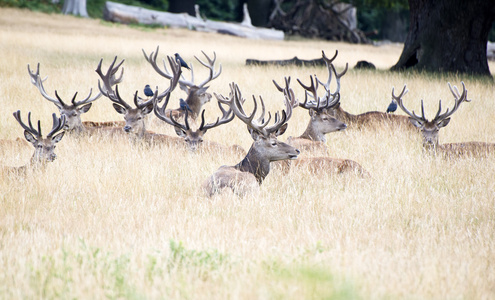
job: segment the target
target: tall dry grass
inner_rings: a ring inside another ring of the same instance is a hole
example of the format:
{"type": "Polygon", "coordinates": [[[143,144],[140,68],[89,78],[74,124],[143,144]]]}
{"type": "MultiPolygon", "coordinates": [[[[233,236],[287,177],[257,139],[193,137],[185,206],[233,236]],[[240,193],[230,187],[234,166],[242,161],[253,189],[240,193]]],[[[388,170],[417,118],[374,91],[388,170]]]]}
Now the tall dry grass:
{"type": "MultiPolygon", "coordinates": [[[[306,172],[270,173],[257,194],[242,199],[228,193],[208,200],[198,188],[205,178],[223,164],[234,164],[242,158],[203,152],[194,154],[165,147],[148,147],[129,143],[125,138],[63,138],[56,150],[58,159],[44,170],[22,177],[3,176],[0,187],[0,298],[171,298],[210,299],[335,298],[486,299],[495,298],[495,183],[495,161],[494,157],[447,160],[423,155],[419,135],[383,128],[378,130],[348,131],[329,135],[327,144],[333,156],[357,161],[372,174],[372,179],[361,179],[351,175],[321,174],[315,177],[306,172]]],[[[408,85],[410,91],[403,101],[417,111],[423,98],[428,116],[435,114],[440,97],[446,106],[454,103],[446,82],[459,86],[461,80],[465,81],[472,102],[464,104],[440,133],[441,142],[477,140],[495,142],[494,88],[492,82],[463,76],[436,76],[386,72],[400,57],[401,44],[378,47],[319,41],[255,41],[226,36],[170,29],[148,31],[67,16],[43,14],[0,8],[0,139],[22,137],[22,130],[11,115],[18,108],[26,115],[30,110],[48,131],[55,106],[42,98],[29,81],[26,66],[41,63],[42,76],[49,76],[44,85],[51,94],[56,88],[64,99],[70,99],[75,91],[82,95],[97,87],[96,65],[101,57],[107,67],[115,55],[125,59],[125,79],[120,89],[127,100],[147,83],[163,86],[166,82],[156,74],[142,56],[141,48],[149,52],[160,46],[160,57],[178,52],[195,65],[198,78],[206,76],[192,56],[215,51],[223,67],[222,75],[211,83],[211,91],[227,94],[230,81],[238,82],[245,97],[262,94],[271,110],[282,109],[281,97],[270,80],[282,81],[284,76],[308,80],[310,74],[326,76],[324,68],[245,67],[245,59],[318,58],[324,49],[330,55],[338,48],[337,66],[341,71],[347,61],[352,66],[360,59],[372,61],[380,71],[349,71],[342,80],[342,106],[349,111],[385,110],[390,100],[391,89],[408,85]]],[[[205,138],[227,144],[236,143],[248,149],[252,141],[242,122],[236,121],[208,132],[205,138]]],[[[106,98],[95,103],[83,120],[121,120],[106,98]]],[[[1,152],[2,164],[16,166],[26,163],[32,153],[31,148],[8,149],[1,152]]],[[[302,133],[307,123],[307,112],[296,110],[284,138],[302,133]]],[[[173,129],[150,121],[150,129],[173,135],[173,129]]],[[[217,113],[214,105],[208,104],[208,117],[214,119],[217,113]]],[[[185,95],[178,90],[173,95],[172,104],[185,95]]],[[[293,81],[293,87],[301,99],[303,90],[293,81]]]]}

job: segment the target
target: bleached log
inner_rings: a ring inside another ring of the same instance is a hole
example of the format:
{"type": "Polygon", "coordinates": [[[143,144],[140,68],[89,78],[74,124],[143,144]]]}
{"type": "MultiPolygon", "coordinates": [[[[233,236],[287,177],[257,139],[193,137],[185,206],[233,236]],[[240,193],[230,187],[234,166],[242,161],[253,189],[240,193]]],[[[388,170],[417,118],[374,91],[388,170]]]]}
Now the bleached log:
{"type": "Polygon", "coordinates": [[[105,3],[104,19],[108,21],[129,24],[134,23],[146,25],[153,25],[157,24],[174,28],[186,28],[199,31],[223,33],[245,38],[254,39],[283,40],[284,36],[283,31],[272,29],[262,28],[246,25],[242,25],[242,23],[234,23],[205,20],[183,13],[178,14],[151,10],[139,7],[126,5],[109,1],[105,3]]]}

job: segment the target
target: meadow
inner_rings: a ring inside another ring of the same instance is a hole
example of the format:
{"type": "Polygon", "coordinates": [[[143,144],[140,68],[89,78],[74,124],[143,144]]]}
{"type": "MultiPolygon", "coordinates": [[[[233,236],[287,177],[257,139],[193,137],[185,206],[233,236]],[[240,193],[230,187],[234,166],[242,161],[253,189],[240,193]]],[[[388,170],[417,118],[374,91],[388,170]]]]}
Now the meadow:
{"type": "MultiPolygon", "coordinates": [[[[424,154],[420,134],[384,126],[380,128],[345,131],[326,135],[332,157],[356,160],[371,174],[371,178],[329,172],[313,175],[303,170],[286,174],[272,170],[257,193],[241,198],[229,192],[207,199],[199,187],[219,166],[237,164],[243,157],[206,151],[194,153],[165,146],[149,146],[130,143],[126,137],[108,138],[97,136],[79,139],[66,135],[56,148],[57,159],[44,170],[23,176],[2,176],[0,189],[0,299],[313,299],[495,299],[495,157],[447,159],[424,154]]],[[[237,82],[245,98],[262,94],[270,111],[283,109],[282,97],[271,81],[283,82],[284,76],[292,76],[292,87],[300,100],[304,95],[295,78],[309,82],[309,75],[328,76],[325,67],[245,67],[245,59],[313,59],[339,51],[335,64],[339,72],[349,63],[350,69],[342,79],[341,106],[352,113],[387,109],[393,87],[400,90],[406,83],[409,90],[403,101],[418,113],[423,98],[427,117],[433,118],[441,98],[444,109],[454,104],[447,82],[459,87],[462,80],[466,85],[471,103],[464,103],[452,117],[450,124],[440,131],[440,142],[482,141],[495,142],[495,94],[493,81],[461,75],[435,75],[386,71],[399,59],[403,45],[391,44],[378,47],[313,40],[263,41],[176,29],[148,29],[60,15],[52,15],[2,8],[0,14],[0,140],[23,137],[22,130],[11,114],[20,109],[25,120],[29,110],[35,120],[40,119],[45,133],[51,128],[51,114],[58,111],[30,82],[27,67],[40,63],[48,94],[54,95],[54,89],[68,102],[77,90],[80,98],[97,89],[96,67],[101,57],[106,68],[115,56],[125,60],[124,82],[118,87],[125,101],[131,102],[133,93],[148,84],[161,87],[168,85],[143,58],[142,48],[148,53],[160,46],[160,59],[177,52],[194,65],[198,81],[208,75],[193,57],[215,52],[223,70],[221,76],[211,82],[209,91],[228,95],[230,82],[237,82]],[[372,61],[377,67],[376,71],[351,69],[360,60],[372,61]]],[[[253,142],[243,123],[237,120],[209,131],[204,138],[227,145],[238,144],[247,150],[253,142]]],[[[95,121],[122,120],[107,98],[101,97],[81,119],[95,121]]],[[[13,147],[0,150],[1,165],[20,166],[28,162],[33,152],[32,147],[13,147]]],[[[281,141],[302,134],[309,119],[307,111],[297,108],[281,141]]],[[[174,129],[151,117],[148,129],[175,136],[174,129]]],[[[214,99],[205,106],[208,121],[220,116],[214,99]]],[[[171,105],[178,107],[178,99],[186,95],[178,89],[172,93],[171,105]]]]}

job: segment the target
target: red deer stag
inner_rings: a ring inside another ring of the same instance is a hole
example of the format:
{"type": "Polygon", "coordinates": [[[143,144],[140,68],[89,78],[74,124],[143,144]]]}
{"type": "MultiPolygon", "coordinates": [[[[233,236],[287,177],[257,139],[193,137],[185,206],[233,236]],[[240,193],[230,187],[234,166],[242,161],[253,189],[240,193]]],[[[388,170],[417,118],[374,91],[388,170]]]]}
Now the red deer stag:
{"type": "MultiPolygon", "coordinates": [[[[309,111],[310,120],[306,129],[303,134],[298,137],[289,137],[287,142],[293,146],[301,150],[303,154],[306,152],[313,154],[328,155],[325,135],[332,132],[346,130],[346,124],[331,116],[327,111],[339,103],[340,97],[338,91],[334,93],[330,93],[329,85],[324,87],[326,92],[323,97],[318,97],[317,90],[319,86],[318,80],[315,75],[315,81],[310,75],[311,85],[306,87],[298,78],[299,84],[306,90],[304,103],[296,102],[292,105],[301,107],[309,111]],[[314,100],[308,101],[308,95],[314,100]]],[[[284,92],[283,88],[273,81],[279,91],[284,92]]],[[[290,81],[290,76],[286,81],[286,90],[290,81]]],[[[340,86],[340,80],[336,83],[340,86]]]]}
{"type": "MultiPolygon", "coordinates": [[[[202,51],[208,62],[207,63],[194,56],[198,62],[209,70],[209,76],[202,82],[198,84],[194,84],[194,73],[192,64],[190,64],[191,76],[191,80],[186,80],[182,75],[179,80],[179,84],[182,90],[184,90],[188,95],[185,101],[191,110],[191,114],[190,116],[194,121],[198,118],[201,112],[203,105],[210,101],[212,97],[212,94],[206,92],[208,88],[206,84],[215,79],[221,74],[222,68],[221,63],[218,71],[215,72],[216,53],[214,51],[214,56],[212,60],[206,53],[202,51]]],[[[158,45],[157,47],[156,52],[151,52],[149,56],[146,53],[143,48],[142,51],[146,59],[158,74],[170,80],[173,76],[168,70],[165,63],[162,71],[156,61],[159,49],[158,45]]],[[[171,110],[175,119],[182,118],[184,115],[184,110],[180,109],[171,110]]],[[[166,111],[165,114],[168,115],[170,111],[166,111]]]]}
{"type": "Polygon", "coordinates": [[[231,91],[229,99],[219,98],[219,101],[230,106],[236,116],[246,124],[251,135],[254,141],[250,149],[244,159],[235,166],[222,166],[204,182],[203,188],[207,196],[211,196],[222,191],[224,188],[230,188],[235,193],[242,196],[259,186],[270,171],[270,162],[291,159],[296,159],[301,152],[290,145],[277,140],[277,136],[283,134],[287,128],[287,122],[292,114],[292,110],[293,94],[285,94],[285,110],[279,115],[278,111],[275,115],[275,121],[273,125],[268,126],[271,119],[271,112],[265,121],[265,112],[263,100],[260,96],[262,111],[261,115],[257,120],[253,120],[257,110],[257,101],[253,95],[254,105],[253,112],[249,115],[246,114],[242,105],[242,98],[240,90],[236,83],[232,83],[230,86],[231,91]]]}
{"type": "Polygon", "coordinates": [[[439,108],[435,116],[431,121],[427,120],[424,113],[423,100],[421,100],[421,111],[422,115],[418,116],[414,111],[411,112],[404,106],[402,97],[408,92],[405,84],[401,93],[397,97],[394,93],[394,89],[392,89],[392,97],[397,101],[398,105],[409,117],[410,122],[416,127],[420,129],[423,137],[423,146],[426,151],[430,151],[434,153],[440,153],[447,157],[474,156],[486,155],[495,151],[495,144],[491,143],[477,142],[469,142],[455,143],[439,144],[439,130],[449,124],[451,115],[458,110],[461,103],[472,101],[467,99],[467,90],[463,81],[461,83],[464,89],[461,95],[456,87],[452,88],[449,82],[448,84],[449,88],[454,97],[454,105],[451,110],[447,109],[445,113],[442,113],[441,100],[439,102],[439,108]]]}
{"type": "Polygon", "coordinates": [[[35,151],[29,163],[20,167],[4,167],[3,170],[12,173],[23,174],[30,169],[39,169],[44,167],[46,163],[54,161],[56,158],[54,151],[56,143],[60,142],[64,135],[63,129],[65,125],[66,118],[64,114],[58,119],[55,114],[52,115],[53,121],[52,129],[44,139],[42,135],[40,121],[38,121],[38,129],[36,130],[33,126],[31,120],[31,112],[28,113],[28,126],[22,121],[20,112],[19,110],[13,113],[14,116],[24,130],[24,136],[27,141],[32,144],[35,149],[35,151]]]}
{"type": "MultiPolygon", "coordinates": [[[[294,96],[290,97],[294,101],[290,104],[294,107],[298,105],[309,110],[311,119],[305,132],[298,138],[289,138],[288,143],[293,146],[302,149],[306,150],[312,154],[319,153],[314,149],[322,151],[324,156],[308,157],[300,158],[294,161],[287,161],[279,162],[277,165],[288,173],[289,168],[306,169],[313,173],[317,173],[322,172],[326,173],[330,172],[339,174],[342,173],[354,173],[363,176],[369,176],[369,174],[361,165],[354,161],[347,159],[342,159],[326,157],[328,153],[325,143],[325,133],[346,129],[346,125],[338,120],[328,115],[327,110],[339,103],[340,96],[339,91],[340,82],[337,83],[337,91],[331,94],[330,87],[330,81],[323,85],[325,92],[323,98],[317,95],[318,84],[321,83],[315,76],[315,82],[310,75],[311,82],[311,86],[305,86],[298,78],[298,81],[306,91],[304,103],[298,103],[294,96]],[[315,102],[308,103],[308,92],[315,102]]],[[[285,94],[293,94],[293,91],[289,87],[290,78],[285,80],[287,86],[283,89],[274,81],[277,89],[285,94]]]]}
{"type": "MultiPolygon", "coordinates": [[[[32,84],[37,87],[43,97],[56,105],[60,112],[60,114],[65,116],[66,120],[65,130],[71,132],[78,134],[83,133],[94,132],[94,130],[88,128],[98,127],[97,122],[81,122],[81,114],[88,112],[92,105],[92,102],[101,97],[102,93],[100,92],[93,97],[91,97],[92,93],[92,89],[90,89],[89,95],[84,99],[80,101],[75,101],[78,93],[76,92],[73,97],[70,104],[65,103],[58,94],[56,89],[55,92],[55,97],[48,95],[42,83],[48,78],[42,79],[40,75],[40,65],[38,62],[36,72],[31,71],[29,64],[28,67],[28,71],[30,75],[32,84]]],[[[122,68],[121,74],[117,77],[115,76],[118,69],[124,61],[123,59],[112,71],[110,82],[112,86],[121,82],[122,82],[124,69],[122,68]]],[[[109,126],[116,125],[114,124],[109,124],[109,126]]]]}
{"type": "MultiPolygon", "coordinates": [[[[172,111],[165,109],[169,101],[169,97],[168,95],[161,108],[156,101],[154,108],[155,115],[161,120],[174,127],[176,133],[179,137],[183,138],[190,151],[195,151],[199,149],[204,149],[208,151],[218,150],[225,152],[236,153],[241,155],[245,155],[245,151],[240,146],[236,145],[229,147],[210,141],[206,141],[203,139],[204,135],[208,130],[224,124],[226,124],[233,120],[235,116],[232,111],[232,109],[226,110],[222,107],[220,100],[218,100],[218,105],[222,113],[222,117],[217,119],[214,123],[209,123],[205,124],[204,109],[201,114],[201,123],[198,129],[194,130],[189,123],[189,114],[186,109],[183,121],[183,123],[177,120],[172,111]]],[[[222,97],[215,94],[217,98],[222,97]]]]}
{"type": "Polygon", "coordinates": [[[112,83],[112,75],[119,66],[114,68],[115,58],[105,75],[101,70],[103,59],[100,60],[96,71],[103,83],[103,87],[98,80],[99,88],[103,95],[112,101],[114,109],[119,113],[124,115],[125,123],[123,130],[127,133],[140,140],[143,140],[151,144],[155,143],[166,144],[177,144],[181,139],[162,134],[159,134],[146,131],[144,117],[153,111],[154,102],[168,96],[175,88],[178,82],[178,79],[181,73],[181,68],[172,58],[168,58],[173,74],[170,81],[170,86],[163,92],[159,94],[157,88],[152,98],[148,100],[146,100],[138,96],[138,91],[135,92],[134,99],[135,109],[122,99],[119,93],[118,85],[113,90],[112,83]]]}

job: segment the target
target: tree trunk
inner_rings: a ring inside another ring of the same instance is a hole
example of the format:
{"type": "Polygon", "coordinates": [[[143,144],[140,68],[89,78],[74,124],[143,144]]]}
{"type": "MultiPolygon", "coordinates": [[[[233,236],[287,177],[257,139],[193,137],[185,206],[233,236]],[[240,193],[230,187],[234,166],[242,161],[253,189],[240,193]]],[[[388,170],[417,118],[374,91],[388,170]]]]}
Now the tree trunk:
{"type": "Polygon", "coordinates": [[[87,17],[85,18],[89,17],[87,12],[86,5],[86,0],[65,0],[63,5],[62,12],[64,14],[70,14],[78,16],[87,17]]]}
{"type": "Polygon", "coordinates": [[[272,0],[247,0],[246,2],[248,5],[249,10],[252,21],[252,25],[260,27],[266,27],[268,23],[271,10],[272,10],[272,0]]]}
{"type": "Polygon", "coordinates": [[[405,42],[403,51],[399,60],[392,70],[413,69],[435,72],[449,72],[491,76],[488,66],[486,51],[489,31],[495,18],[495,5],[493,0],[409,0],[410,12],[410,28],[405,42]]]}
{"type": "Polygon", "coordinates": [[[195,8],[194,10],[195,1],[193,0],[169,0],[169,9],[168,11],[172,13],[186,13],[190,15],[190,16],[194,16],[195,14],[195,8]]]}

